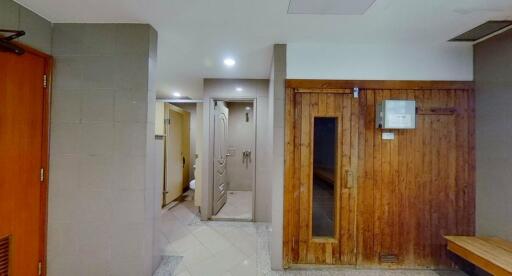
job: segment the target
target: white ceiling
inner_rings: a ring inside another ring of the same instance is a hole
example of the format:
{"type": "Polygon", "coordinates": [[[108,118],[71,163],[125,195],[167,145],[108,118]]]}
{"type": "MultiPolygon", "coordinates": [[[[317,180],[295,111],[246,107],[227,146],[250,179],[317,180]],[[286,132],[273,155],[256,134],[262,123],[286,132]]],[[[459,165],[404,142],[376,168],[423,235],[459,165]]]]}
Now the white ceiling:
{"type": "Polygon", "coordinates": [[[53,22],[122,23],[133,22],[148,23],[154,26],[159,34],[158,61],[158,96],[168,98],[175,90],[193,98],[202,96],[202,78],[268,78],[271,56],[271,48],[274,43],[376,43],[385,44],[408,43],[438,43],[443,42],[489,19],[512,19],[512,0],[377,0],[364,15],[287,15],[289,0],[15,0],[53,22]],[[227,55],[237,59],[236,67],[229,69],[225,68],[222,62],[227,55]]]}

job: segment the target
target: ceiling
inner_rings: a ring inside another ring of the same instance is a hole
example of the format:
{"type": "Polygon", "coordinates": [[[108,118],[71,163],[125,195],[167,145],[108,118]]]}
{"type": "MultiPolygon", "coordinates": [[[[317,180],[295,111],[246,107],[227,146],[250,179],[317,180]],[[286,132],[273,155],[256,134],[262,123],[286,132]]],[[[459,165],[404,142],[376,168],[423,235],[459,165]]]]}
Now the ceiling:
{"type": "Polygon", "coordinates": [[[273,44],[278,43],[379,43],[384,44],[407,43],[438,43],[443,42],[490,19],[512,19],[512,0],[377,0],[364,15],[309,15],[287,14],[289,0],[15,0],[54,23],[126,23],[130,22],[149,23],[159,32],[157,89],[159,97],[169,97],[176,91],[192,98],[202,97],[202,78],[268,78],[273,44]],[[237,63],[233,68],[226,68],[223,64],[223,59],[228,56],[236,59],[237,63]]]}

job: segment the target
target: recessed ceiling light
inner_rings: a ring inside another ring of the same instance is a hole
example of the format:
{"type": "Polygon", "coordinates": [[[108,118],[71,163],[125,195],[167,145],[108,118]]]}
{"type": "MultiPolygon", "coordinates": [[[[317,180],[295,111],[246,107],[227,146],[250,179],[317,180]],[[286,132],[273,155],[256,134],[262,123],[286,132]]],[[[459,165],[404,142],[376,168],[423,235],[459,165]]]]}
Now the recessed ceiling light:
{"type": "Polygon", "coordinates": [[[181,93],[177,92],[174,92],[173,95],[175,97],[181,97],[181,93]]]}
{"type": "Polygon", "coordinates": [[[244,108],[246,109],[244,110],[250,111],[251,109],[252,108],[248,106],[244,108]]]}
{"type": "Polygon", "coordinates": [[[241,87],[236,87],[236,91],[238,92],[242,92],[243,90],[243,88],[241,87]]]}
{"type": "Polygon", "coordinates": [[[225,59],[224,60],[224,64],[229,67],[233,67],[236,63],[237,62],[233,59],[231,58],[227,58],[225,59]]]}

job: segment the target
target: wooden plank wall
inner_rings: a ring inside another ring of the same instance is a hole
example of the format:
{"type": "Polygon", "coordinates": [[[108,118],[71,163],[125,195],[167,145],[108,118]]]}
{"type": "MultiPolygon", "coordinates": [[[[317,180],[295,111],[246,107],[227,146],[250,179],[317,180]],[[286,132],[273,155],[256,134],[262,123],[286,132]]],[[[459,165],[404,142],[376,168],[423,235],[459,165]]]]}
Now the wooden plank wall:
{"type": "Polygon", "coordinates": [[[397,254],[399,262],[389,266],[410,267],[443,267],[451,265],[446,256],[446,245],[443,235],[472,235],[474,231],[474,167],[472,102],[473,94],[471,90],[363,90],[360,100],[362,108],[360,120],[359,147],[358,211],[357,218],[358,264],[371,266],[380,263],[380,254],[397,254]],[[386,99],[415,99],[420,112],[417,117],[417,127],[413,130],[393,130],[396,136],[394,140],[381,140],[382,130],[375,128],[375,105],[386,99]],[[454,110],[452,114],[443,110],[454,110]]]}
{"type": "MultiPolygon", "coordinates": [[[[357,149],[358,155],[357,190],[356,236],[357,266],[365,267],[439,268],[452,266],[447,254],[443,235],[474,235],[474,184],[474,91],[467,85],[458,90],[456,84],[448,89],[428,89],[428,83],[419,88],[403,89],[362,89],[359,99],[359,133],[357,149]],[[394,130],[395,140],[381,140],[382,130],[375,128],[375,105],[386,99],[415,99],[418,107],[417,126],[415,130],[394,130]],[[390,264],[381,263],[380,254],[392,254],[398,256],[398,263],[390,264]]],[[[284,264],[291,265],[291,234],[290,225],[285,225],[284,252],[284,264]]],[[[285,191],[292,194],[297,191],[290,191],[293,172],[285,161],[285,191]]],[[[288,103],[296,88],[288,88],[287,107],[287,119],[294,117],[288,103]]],[[[289,197],[285,197],[285,224],[290,223],[288,216],[289,197]]],[[[294,144],[286,142],[286,153],[294,144]]],[[[287,121],[288,133],[293,131],[287,121]]]]}

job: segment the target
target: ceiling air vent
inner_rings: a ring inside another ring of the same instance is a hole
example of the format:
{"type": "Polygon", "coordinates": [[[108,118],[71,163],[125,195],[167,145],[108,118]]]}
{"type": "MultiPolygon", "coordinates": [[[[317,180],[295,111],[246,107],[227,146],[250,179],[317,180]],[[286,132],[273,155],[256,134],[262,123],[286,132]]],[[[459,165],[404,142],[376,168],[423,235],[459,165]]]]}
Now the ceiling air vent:
{"type": "Polygon", "coordinates": [[[0,276],[8,276],[9,274],[9,266],[10,240],[10,236],[6,236],[8,237],[0,238],[0,276]]]}
{"type": "Polygon", "coordinates": [[[322,15],[361,15],[365,13],[373,4],[376,0],[306,0],[290,0],[290,2],[288,10],[288,14],[299,14],[322,15]]]}
{"type": "Polygon", "coordinates": [[[512,21],[488,21],[458,36],[454,38],[450,39],[450,41],[462,41],[473,42],[481,39],[512,25],[512,21]]]}

